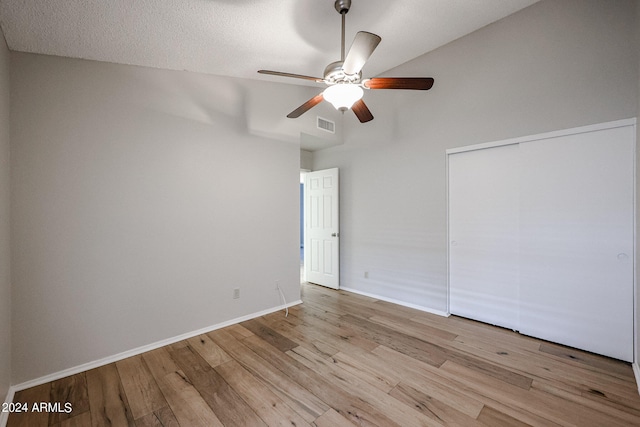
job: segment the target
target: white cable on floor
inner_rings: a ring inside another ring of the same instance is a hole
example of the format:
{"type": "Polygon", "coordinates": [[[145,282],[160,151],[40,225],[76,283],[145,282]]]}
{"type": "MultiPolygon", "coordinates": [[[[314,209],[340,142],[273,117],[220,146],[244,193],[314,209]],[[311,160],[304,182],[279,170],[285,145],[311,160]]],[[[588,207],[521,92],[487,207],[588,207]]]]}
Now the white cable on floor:
{"type": "Polygon", "coordinates": [[[279,284],[277,284],[277,288],[279,291],[285,306],[285,317],[288,317],[288,308],[286,300],[284,294],[279,286],[279,284]]]}

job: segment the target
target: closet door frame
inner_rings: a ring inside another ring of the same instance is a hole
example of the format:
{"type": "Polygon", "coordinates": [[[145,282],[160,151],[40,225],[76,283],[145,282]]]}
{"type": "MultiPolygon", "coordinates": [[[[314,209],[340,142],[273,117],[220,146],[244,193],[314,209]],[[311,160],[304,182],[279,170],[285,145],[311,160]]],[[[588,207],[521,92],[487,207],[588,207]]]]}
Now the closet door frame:
{"type": "MultiPolygon", "coordinates": [[[[447,227],[447,315],[451,314],[450,300],[451,292],[451,234],[450,211],[449,159],[451,155],[466,152],[542,140],[571,135],[631,126],[636,127],[636,118],[632,118],[567,129],[533,135],[454,148],[447,149],[445,153],[446,161],[446,167],[447,227]]],[[[636,303],[638,292],[636,276],[637,266],[635,253],[637,249],[635,237],[637,233],[636,226],[636,203],[634,199],[632,203],[633,215],[633,250],[634,254],[633,259],[633,331],[633,344],[634,354],[633,359],[635,362],[639,356],[635,353],[638,346],[637,339],[638,331],[634,330],[638,324],[636,303]]],[[[634,168],[633,193],[635,200],[636,190],[635,178],[637,165],[634,168]]]]}

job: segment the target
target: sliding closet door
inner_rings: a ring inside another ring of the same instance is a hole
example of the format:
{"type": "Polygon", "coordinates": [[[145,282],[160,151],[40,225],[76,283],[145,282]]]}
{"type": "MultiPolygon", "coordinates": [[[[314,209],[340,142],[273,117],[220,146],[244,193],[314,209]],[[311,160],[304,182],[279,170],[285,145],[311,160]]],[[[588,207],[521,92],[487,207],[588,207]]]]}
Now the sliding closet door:
{"type": "Polygon", "coordinates": [[[634,126],[627,126],[524,143],[520,144],[521,164],[520,231],[520,329],[522,333],[629,361],[633,358],[633,226],[634,126]]]}
{"type": "Polygon", "coordinates": [[[500,147],[450,154],[448,160],[449,218],[449,248],[450,312],[454,314],[505,327],[516,329],[518,324],[518,229],[519,165],[518,144],[500,147]]]}

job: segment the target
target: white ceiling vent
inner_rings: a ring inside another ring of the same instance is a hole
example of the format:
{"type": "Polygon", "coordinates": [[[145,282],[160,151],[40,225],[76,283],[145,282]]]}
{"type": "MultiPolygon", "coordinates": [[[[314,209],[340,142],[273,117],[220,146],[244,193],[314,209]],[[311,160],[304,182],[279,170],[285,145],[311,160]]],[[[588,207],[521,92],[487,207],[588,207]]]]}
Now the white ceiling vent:
{"type": "Polygon", "coordinates": [[[331,133],[335,133],[335,122],[325,119],[319,116],[317,116],[317,128],[331,133]]]}

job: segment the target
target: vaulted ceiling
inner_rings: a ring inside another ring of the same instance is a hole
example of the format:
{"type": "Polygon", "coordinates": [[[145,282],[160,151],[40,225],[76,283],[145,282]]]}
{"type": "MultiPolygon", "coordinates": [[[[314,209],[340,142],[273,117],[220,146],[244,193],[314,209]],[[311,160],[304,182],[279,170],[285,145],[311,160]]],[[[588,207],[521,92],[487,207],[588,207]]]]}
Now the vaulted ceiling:
{"type": "MultiPolygon", "coordinates": [[[[0,25],[11,50],[194,72],[304,84],[300,81],[257,75],[257,69],[271,69],[321,77],[325,66],[340,58],[340,15],[334,10],[334,0],[0,0],[0,25]]],[[[533,4],[538,0],[354,0],[347,18],[347,49],[356,31],[364,30],[381,35],[382,42],[364,69],[369,77],[379,74],[533,4]]]]}
{"type": "MultiPolygon", "coordinates": [[[[256,70],[265,69],[322,77],[325,66],[340,59],[341,18],[334,6],[335,0],[0,0],[0,25],[10,50],[17,51],[166,69],[269,81],[287,84],[317,86],[315,82],[258,74],[256,70]]],[[[346,49],[358,31],[368,31],[382,36],[382,41],[363,69],[363,75],[374,77],[526,7],[539,0],[353,0],[346,18],[346,49]]],[[[259,105],[245,110],[249,132],[298,143],[302,149],[311,151],[341,144],[343,138],[315,129],[316,113],[330,118],[335,109],[321,105],[295,121],[284,116],[314,94],[296,88],[296,97],[275,108],[272,104],[262,105],[258,95],[253,97],[259,105]]],[[[417,75],[429,75],[428,70],[417,75]]]]}

